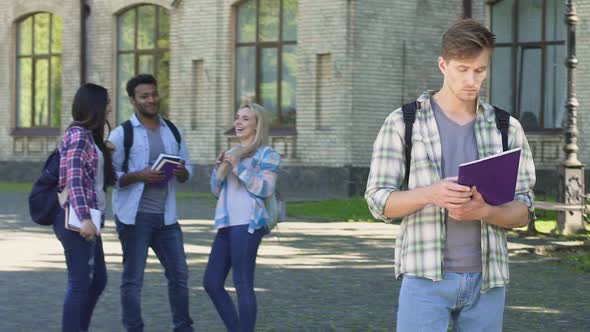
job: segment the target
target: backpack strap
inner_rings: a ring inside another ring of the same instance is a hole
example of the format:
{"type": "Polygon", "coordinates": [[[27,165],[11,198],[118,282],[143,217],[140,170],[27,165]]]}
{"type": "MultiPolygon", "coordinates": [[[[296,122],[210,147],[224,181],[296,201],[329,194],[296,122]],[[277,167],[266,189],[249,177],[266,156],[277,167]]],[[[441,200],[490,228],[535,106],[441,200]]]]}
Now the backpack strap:
{"type": "MultiPolygon", "coordinates": [[[[124,159],[123,163],[122,168],[124,172],[128,172],[128,166],[130,151],[133,144],[133,127],[131,121],[127,120],[121,124],[123,128],[124,134],[124,159]]],[[[163,119],[172,132],[178,145],[178,149],[180,150],[181,142],[181,137],[180,133],[178,129],[170,120],[163,118],[163,119]]]]}
{"type": "Polygon", "coordinates": [[[162,118],[165,122],[172,132],[175,138],[178,145],[178,149],[180,150],[181,142],[181,136],[179,131],[177,127],[169,120],[165,118],[162,118]]]}
{"type": "Polygon", "coordinates": [[[502,143],[503,151],[508,151],[508,134],[510,117],[510,113],[506,111],[495,106],[493,106],[494,108],[496,120],[496,125],[501,134],[502,138],[502,143]]]}
{"type": "Polygon", "coordinates": [[[404,144],[405,148],[405,176],[404,183],[407,189],[409,181],[410,165],[411,161],[412,139],[412,135],[413,125],[415,121],[416,116],[416,112],[418,108],[418,104],[416,100],[416,102],[409,103],[402,106],[403,117],[405,126],[404,144]]]}
{"type": "Polygon", "coordinates": [[[133,144],[133,128],[132,124],[130,120],[128,120],[124,122],[123,121],[122,126],[124,134],[124,160],[122,165],[122,169],[126,174],[128,171],[128,164],[130,152],[131,148],[133,144]]]}

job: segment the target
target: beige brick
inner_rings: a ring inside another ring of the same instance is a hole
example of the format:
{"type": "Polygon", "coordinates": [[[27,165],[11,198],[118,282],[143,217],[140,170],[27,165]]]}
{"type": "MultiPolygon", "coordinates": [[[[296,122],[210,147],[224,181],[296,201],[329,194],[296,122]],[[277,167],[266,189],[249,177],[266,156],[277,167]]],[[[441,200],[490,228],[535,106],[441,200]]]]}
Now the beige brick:
{"type": "MultiPolygon", "coordinates": [[[[439,89],[443,80],[436,66],[441,34],[462,12],[462,1],[423,0],[417,1],[393,0],[299,0],[297,103],[297,137],[275,137],[276,147],[288,156],[283,165],[339,167],[368,167],[373,142],[386,116],[404,103],[412,101],[425,89],[439,89]]],[[[211,164],[217,153],[230,143],[224,133],[231,128],[234,108],[234,28],[235,0],[183,0],[174,8],[171,0],[147,1],[171,11],[170,117],[185,134],[192,159],[198,164],[211,164]]],[[[0,44],[9,46],[0,49],[0,76],[8,79],[0,80],[0,108],[8,111],[0,112],[0,153],[2,160],[43,160],[58,138],[48,138],[42,149],[28,149],[28,139],[12,137],[11,132],[14,126],[14,22],[24,15],[40,11],[50,11],[64,20],[62,130],[69,124],[72,97],[80,83],[80,2],[59,0],[0,0],[0,44]]],[[[146,1],[114,0],[87,0],[91,12],[87,22],[87,80],[108,87],[114,103],[116,99],[116,45],[117,15],[127,9],[146,1]]],[[[581,20],[578,29],[578,50],[577,91],[580,104],[578,123],[580,131],[580,156],[584,162],[590,162],[590,148],[584,138],[590,121],[590,112],[586,112],[590,95],[590,1],[576,1],[581,20]]],[[[559,134],[534,141],[541,169],[553,169],[558,162],[561,141],[559,134]]],[[[485,0],[477,0],[473,2],[473,17],[484,22],[488,20],[489,8],[485,0]]]]}

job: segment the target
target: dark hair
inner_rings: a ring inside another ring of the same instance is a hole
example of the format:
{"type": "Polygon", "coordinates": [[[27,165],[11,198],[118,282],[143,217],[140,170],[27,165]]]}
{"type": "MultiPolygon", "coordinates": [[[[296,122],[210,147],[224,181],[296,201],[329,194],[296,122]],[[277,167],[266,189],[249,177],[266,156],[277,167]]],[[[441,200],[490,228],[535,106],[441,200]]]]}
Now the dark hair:
{"type": "Polygon", "coordinates": [[[103,154],[104,160],[104,181],[105,187],[114,185],[116,181],[116,175],[113,168],[111,153],[106,149],[104,137],[105,125],[107,125],[110,132],[110,125],[107,120],[106,108],[108,104],[108,92],[104,87],[90,83],[86,83],[79,88],[75,95],[72,107],[72,115],[73,121],[69,126],[80,126],[89,129],[92,133],[94,141],[103,154]]]}
{"type": "Polygon", "coordinates": [[[482,51],[486,49],[492,49],[495,41],[495,35],[486,27],[482,24],[472,19],[465,18],[457,21],[443,34],[442,41],[442,57],[446,60],[471,58],[476,56],[482,51]]]}
{"type": "Polygon", "coordinates": [[[79,88],[75,94],[72,106],[72,117],[74,121],[73,125],[81,126],[90,130],[103,129],[106,122],[106,114],[105,110],[108,103],[108,92],[104,87],[90,83],[86,83],[79,88]]]}
{"type": "Polygon", "coordinates": [[[144,84],[155,85],[157,88],[157,81],[153,75],[149,74],[139,74],[128,81],[126,85],[126,90],[129,97],[134,97],[135,95],[135,88],[139,85],[144,84]]]}

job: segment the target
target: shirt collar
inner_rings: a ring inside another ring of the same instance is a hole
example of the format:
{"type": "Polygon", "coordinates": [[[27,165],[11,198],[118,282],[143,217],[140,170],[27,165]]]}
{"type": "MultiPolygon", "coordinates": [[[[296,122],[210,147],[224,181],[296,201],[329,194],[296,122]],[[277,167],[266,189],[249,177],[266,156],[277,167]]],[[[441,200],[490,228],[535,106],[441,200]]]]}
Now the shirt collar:
{"type": "MultiPolygon", "coordinates": [[[[130,119],[132,126],[135,127],[143,126],[142,124],[137,117],[135,113],[134,112],[130,119]]],[[[168,127],[167,126],[167,125],[161,116],[161,115],[158,114],[158,118],[160,126],[168,127]]]]}
{"type": "MultiPolygon", "coordinates": [[[[478,116],[481,115],[488,122],[495,122],[495,117],[494,110],[493,106],[487,103],[479,96],[477,98],[477,103],[478,107],[477,112],[478,116]]],[[[434,94],[438,91],[428,90],[423,92],[417,100],[419,104],[418,111],[431,111],[431,105],[430,100],[433,94],[434,94]]]]}

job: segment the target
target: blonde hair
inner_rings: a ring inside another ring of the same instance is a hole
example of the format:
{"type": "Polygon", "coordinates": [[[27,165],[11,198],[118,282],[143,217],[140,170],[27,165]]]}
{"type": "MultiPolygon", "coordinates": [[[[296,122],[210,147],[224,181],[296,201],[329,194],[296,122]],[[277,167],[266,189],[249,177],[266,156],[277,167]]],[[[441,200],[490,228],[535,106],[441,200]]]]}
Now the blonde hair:
{"type": "MultiPolygon", "coordinates": [[[[261,105],[254,103],[248,103],[239,108],[242,109],[247,108],[254,112],[257,121],[255,137],[249,145],[244,147],[241,146],[234,149],[231,153],[240,159],[251,156],[255,153],[256,150],[263,146],[268,145],[270,128],[270,117],[268,113],[261,105]]],[[[231,169],[231,165],[224,161],[219,167],[217,171],[217,177],[221,179],[225,178],[231,169]]]]}

